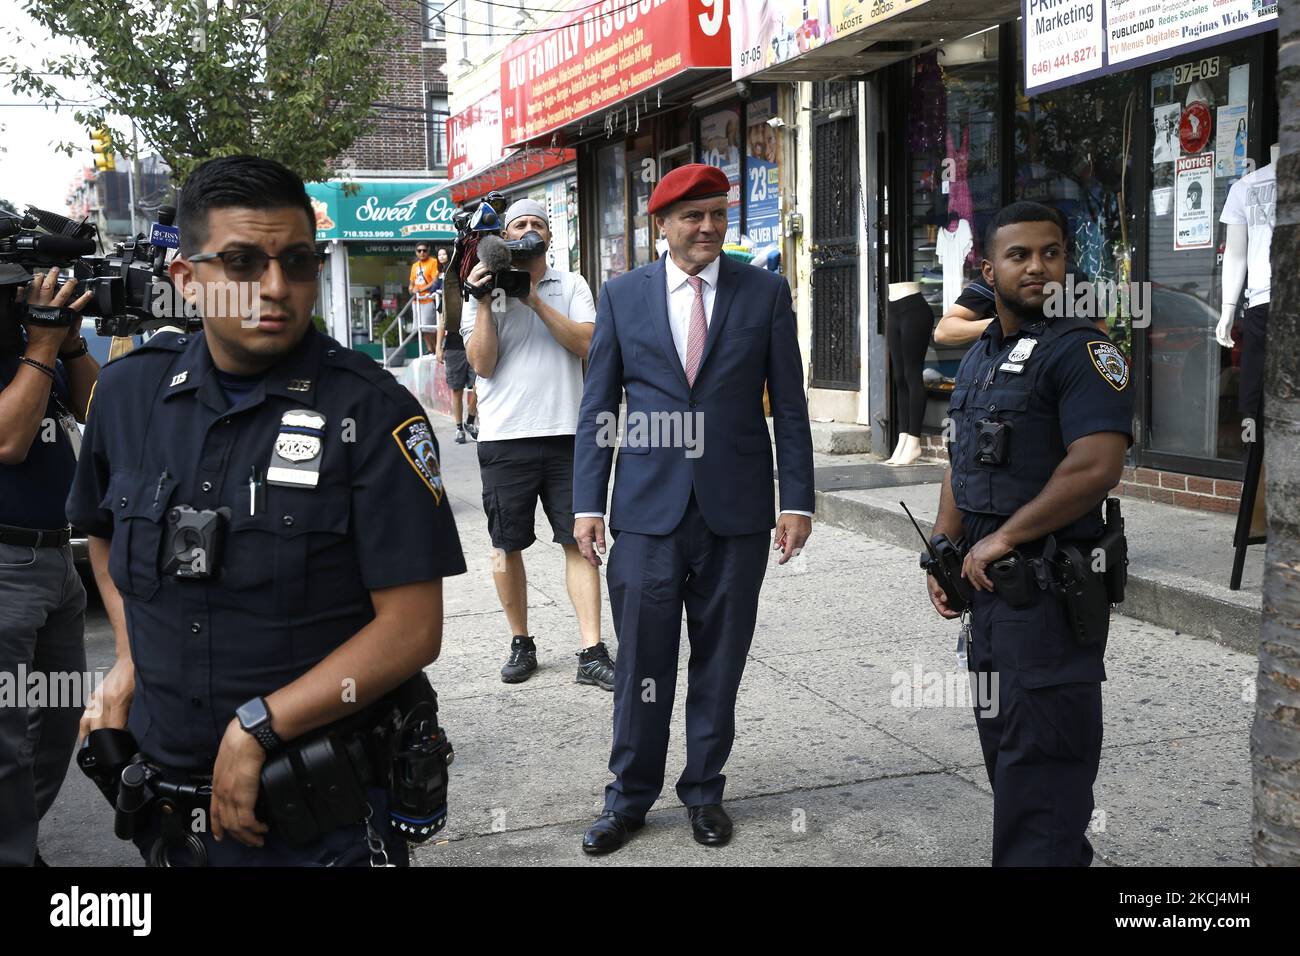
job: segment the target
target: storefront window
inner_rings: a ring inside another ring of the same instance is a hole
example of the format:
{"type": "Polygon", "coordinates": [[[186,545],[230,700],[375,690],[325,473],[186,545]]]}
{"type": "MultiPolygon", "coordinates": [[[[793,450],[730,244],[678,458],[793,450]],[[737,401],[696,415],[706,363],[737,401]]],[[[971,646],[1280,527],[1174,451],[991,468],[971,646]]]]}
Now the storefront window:
{"type": "Polygon", "coordinates": [[[748,105],[746,117],[747,123],[744,196],[745,200],[745,233],[758,249],[780,243],[780,156],[778,132],[768,121],[777,114],[776,106],[777,98],[775,93],[752,99],[748,105]]]}
{"type": "Polygon", "coordinates": [[[740,105],[730,105],[703,115],[700,120],[700,137],[702,146],[701,161],[706,164],[720,168],[728,178],[730,185],[728,200],[728,225],[725,241],[729,243],[738,242],[740,233],[740,105]]]}
{"type": "Polygon", "coordinates": [[[600,259],[599,266],[601,283],[627,271],[627,205],[625,171],[625,149],[623,143],[615,143],[601,149],[597,154],[597,173],[599,184],[599,202],[600,226],[599,249],[600,259]]]}
{"type": "MultiPolygon", "coordinates": [[[[1071,86],[1030,98],[1023,96],[1023,70],[1018,66],[1017,105],[1014,119],[1016,158],[1015,198],[1053,206],[1065,216],[1072,266],[1092,281],[1116,289],[1131,278],[1130,238],[1125,218],[1131,211],[1131,199],[1123,192],[1132,182],[1131,157],[1128,151],[1131,140],[1131,118],[1137,96],[1130,76],[1115,75],[1071,86]]],[[[1128,327],[1117,306],[1108,309],[1113,339],[1129,354],[1131,344],[1128,327]]],[[[1105,296],[1097,300],[1117,305],[1119,296],[1105,296]]]]}
{"type": "Polygon", "coordinates": [[[909,101],[912,109],[910,141],[910,171],[912,186],[911,280],[921,283],[922,294],[939,315],[952,304],[968,281],[977,276],[982,255],[982,231],[1000,206],[998,122],[998,32],[990,30],[945,45],[916,59],[909,101]]]}
{"type": "Polygon", "coordinates": [[[628,267],[632,268],[649,263],[655,258],[651,217],[648,212],[649,199],[655,183],[653,173],[654,167],[652,139],[649,135],[632,139],[627,155],[627,167],[631,204],[633,257],[628,267]]]}
{"type": "Polygon", "coordinates": [[[1180,455],[1240,460],[1243,453],[1240,417],[1237,411],[1238,380],[1232,352],[1221,348],[1213,338],[1220,309],[1222,243],[1227,228],[1218,222],[1229,188],[1246,170],[1246,155],[1267,153],[1247,140],[1250,67],[1248,50],[1196,58],[1193,69],[1176,63],[1151,75],[1152,167],[1147,254],[1152,288],[1149,342],[1151,404],[1145,441],[1152,450],[1180,455]]]}

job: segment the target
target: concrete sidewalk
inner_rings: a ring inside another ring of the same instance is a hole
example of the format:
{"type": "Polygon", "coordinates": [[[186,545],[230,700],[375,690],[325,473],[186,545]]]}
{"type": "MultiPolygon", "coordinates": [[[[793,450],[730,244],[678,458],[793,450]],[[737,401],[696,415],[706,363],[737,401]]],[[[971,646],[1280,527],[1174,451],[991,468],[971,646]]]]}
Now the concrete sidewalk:
{"type": "MultiPolygon", "coordinates": [[[[1123,610],[1126,615],[1187,635],[1215,640],[1244,652],[1255,654],[1260,632],[1264,547],[1249,547],[1240,591],[1227,588],[1233,559],[1232,541],[1236,515],[1203,512],[1135,499],[1121,498],[1130,554],[1129,582],[1123,610]]],[[[816,459],[817,513],[820,520],[919,552],[923,545],[898,502],[904,501],[928,534],[937,515],[942,465],[927,463],[894,468],[873,455],[817,455],[816,459]]]]}
{"type": "MultiPolygon", "coordinates": [[[[956,627],[933,614],[916,561],[917,542],[895,544],[819,520],[802,561],[769,567],[738,707],[738,734],[728,768],[727,805],[738,827],[732,844],[720,850],[697,846],[672,787],[684,764],[683,716],[686,652],[682,653],[664,795],[643,829],[624,850],[606,858],[586,858],[578,849],[583,831],[601,810],[610,740],[611,694],[574,683],[579,636],[563,582],[563,555],[541,519],[537,543],[526,551],[531,632],[538,638],[540,669],[527,684],[504,685],[498,673],[508,654],[510,634],[494,592],[474,444],[455,446],[448,419],[432,415],[441,445],[443,467],[470,573],[444,583],[447,613],[443,654],[431,669],[446,727],[455,746],[449,824],[438,843],[417,851],[424,865],[988,865],[993,807],[967,702],[926,696],[933,675],[954,675],[956,627]]],[[[1251,779],[1248,752],[1256,663],[1253,657],[1208,641],[1178,641],[1165,629],[1118,615],[1112,625],[1105,696],[1106,726],[1093,835],[1099,865],[1248,865],[1251,779]]],[[[618,653],[605,598],[604,638],[618,653]]]]}

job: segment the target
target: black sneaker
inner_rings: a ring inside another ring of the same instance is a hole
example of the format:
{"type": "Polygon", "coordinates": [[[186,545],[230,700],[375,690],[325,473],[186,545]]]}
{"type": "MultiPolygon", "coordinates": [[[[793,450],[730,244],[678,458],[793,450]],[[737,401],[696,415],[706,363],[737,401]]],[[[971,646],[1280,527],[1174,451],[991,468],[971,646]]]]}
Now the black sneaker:
{"type": "Polygon", "coordinates": [[[458,426],[456,432],[454,441],[458,444],[465,444],[467,440],[465,428],[462,426],[458,426]]]}
{"type": "Polygon", "coordinates": [[[470,422],[466,422],[465,429],[469,436],[476,441],[478,440],[479,430],[477,424],[470,422]]]}
{"type": "Polygon", "coordinates": [[[614,687],[614,660],[610,658],[606,646],[602,641],[577,653],[578,660],[577,683],[597,686],[606,691],[612,691],[614,687]]]}
{"type": "Polygon", "coordinates": [[[520,683],[526,681],[537,668],[536,650],[534,642],[530,636],[518,635],[513,638],[510,657],[501,670],[502,681],[508,683],[520,683]]]}

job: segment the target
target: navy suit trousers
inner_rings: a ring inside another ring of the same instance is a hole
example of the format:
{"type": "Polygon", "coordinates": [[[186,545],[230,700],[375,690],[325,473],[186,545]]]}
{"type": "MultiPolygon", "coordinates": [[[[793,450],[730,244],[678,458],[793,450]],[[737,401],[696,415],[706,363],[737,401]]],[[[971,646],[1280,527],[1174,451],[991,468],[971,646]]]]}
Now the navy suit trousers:
{"type": "Polygon", "coordinates": [[[610,554],[607,581],[618,643],[614,697],[613,742],[609,768],[616,778],[606,789],[605,807],[638,820],[644,818],[662,790],[678,666],[682,613],[685,608],[690,649],[686,711],[687,761],[676,793],[686,807],[721,803],[726,779],[722,772],[734,740],[736,698],[752,638],[770,538],[767,532],[733,536],[717,536],[708,529],[693,494],[681,522],[670,534],[658,535],[618,532],[610,554]]]}

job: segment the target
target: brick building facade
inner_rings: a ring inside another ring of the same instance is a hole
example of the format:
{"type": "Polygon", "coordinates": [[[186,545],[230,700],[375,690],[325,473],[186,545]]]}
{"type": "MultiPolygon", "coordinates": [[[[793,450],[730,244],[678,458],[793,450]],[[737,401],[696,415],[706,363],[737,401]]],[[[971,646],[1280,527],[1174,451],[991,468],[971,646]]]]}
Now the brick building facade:
{"type": "Polygon", "coordinates": [[[390,80],[391,88],[383,103],[373,110],[370,130],[337,158],[335,165],[341,178],[400,176],[411,178],[444,178],[446,173],[445,125],[447,106],[447,78],[439,69],[446,60],[446,44],[440,23],[427,14],[433,8],[427,0],[385,0],[394,21],[394,36],[375,53],[376,64],[390,80]]]}

